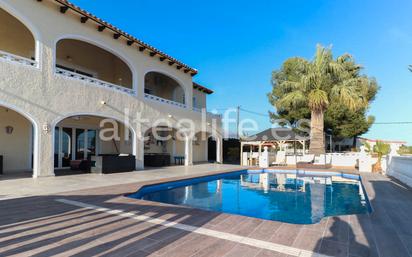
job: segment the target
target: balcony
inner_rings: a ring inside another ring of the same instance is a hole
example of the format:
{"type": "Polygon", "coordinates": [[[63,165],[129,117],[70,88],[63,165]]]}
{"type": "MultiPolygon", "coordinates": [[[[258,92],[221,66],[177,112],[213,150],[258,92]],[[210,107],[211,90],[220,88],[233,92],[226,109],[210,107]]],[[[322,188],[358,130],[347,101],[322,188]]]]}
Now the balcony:
{"type": "Polygon", "coordinates": [[[17,63],[29,66],[37,67],[38,62],[34,61],[36,49],[35,38],[30,30],[19,20],[15,17],[10,14],[6,11],[0,7],[0,59],[3,60],[14,63],[17,63]]]}
{"type": "Polygon", "coordinates": [[[74,72],[66,70],[66,69],[56,67],[56,74],[87,83],[93,84],[93,85],[106,88],[109,89],[115,90],[120,92],[132,95],[135,95],[136,92],[134,90],[120,86],[104,81],[91,77],[74,72]]]}
{"type": "Polygon", "coordinates": [[[80,40],[72,39],[61,39],[56,46],[56,74],[97,86],[102,87],[131,95],[135,95],[135,90],[133,90],[133,72],[126,63],[119,56],[100,47],[80,40]]]}
{"type": "Polygon", "coordinates": [[[150,72],[145,75],[145,98],[151,100],[183,108],[187,108],[185,94],[184,86],[177,81],[171,77],[165,74],[157,72],[150,72]]]}

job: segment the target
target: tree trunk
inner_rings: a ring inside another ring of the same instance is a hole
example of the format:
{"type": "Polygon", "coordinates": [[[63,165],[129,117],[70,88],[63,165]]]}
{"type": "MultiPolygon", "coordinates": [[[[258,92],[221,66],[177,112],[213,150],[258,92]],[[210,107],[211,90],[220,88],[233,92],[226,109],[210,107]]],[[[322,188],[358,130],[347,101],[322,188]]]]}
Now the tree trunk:
{"type": "Polygon", "coordinates": [[[377,162],[373,165],[372,170],[373,173],[382,173],[382,167],[381,163],[382,161],[382,157],[378,157],[378,158],[377,162]]]}
{"type": "Polygon", "coordinates": [[[310,142],[309,153],[314,154],[324,154],[325,152],[325,146],[324,125],[324,111],[322,110],[312,110],[311,115],[311,123],[310,142]]]}

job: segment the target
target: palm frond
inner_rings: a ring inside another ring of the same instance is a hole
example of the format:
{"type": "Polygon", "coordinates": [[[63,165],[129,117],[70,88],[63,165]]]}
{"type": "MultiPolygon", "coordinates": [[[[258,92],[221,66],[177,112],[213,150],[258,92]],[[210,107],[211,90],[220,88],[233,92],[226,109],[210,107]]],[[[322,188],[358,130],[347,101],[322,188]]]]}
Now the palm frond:
{"type": "Polygon", "coordinates": [[[306,104],[307,104],[307,98],[305,94],[301,91],[293,91],[291,92],[286,94],[280,99],[279,100],[276,105],[276,108],[281,109],[288,109],[303,106],[306,104]]]}
{"type": "Polygon", "coordinates": [[[336,101],[337,101],[351,110],[356,110],[363,107],[368,104],[368,100],[366,97],[368,89],[364,87],[363,81],[358,78],[352,78],[344,81],[340,84],[333,87],[331,91],[331,97],[336,101]]]}
{"type": "Polygon", "coordinates": [[[313,110],[325,110],[329,104],[328,93],[320,89],[315,89],[311,91],[308,96],[308,104],[310,109],[313,110]]]}

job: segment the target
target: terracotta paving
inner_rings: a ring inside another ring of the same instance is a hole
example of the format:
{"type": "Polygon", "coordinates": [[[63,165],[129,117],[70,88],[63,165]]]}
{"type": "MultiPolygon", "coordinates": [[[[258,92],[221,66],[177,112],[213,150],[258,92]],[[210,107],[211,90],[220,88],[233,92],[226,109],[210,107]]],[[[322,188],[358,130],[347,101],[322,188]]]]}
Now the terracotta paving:
{"type": "Polygon", "coordinates": [[[368,256],[397,257],[412,257],[412,190],[398,182],[380,175],[370,174],[362,174],[364,185],[374,210],[371,214],[342,216],[325,218],[320,223],[311,225],[297,225],[202,210],[127,198],[122,195],[138,190],[145,183],[133,183],[55,194],[4,200],[0,202],[0,256],[174,256],[178,257],[207,256],[260,256],[314,256],[318,253],[329,256],[363,257],[368,256]]]}

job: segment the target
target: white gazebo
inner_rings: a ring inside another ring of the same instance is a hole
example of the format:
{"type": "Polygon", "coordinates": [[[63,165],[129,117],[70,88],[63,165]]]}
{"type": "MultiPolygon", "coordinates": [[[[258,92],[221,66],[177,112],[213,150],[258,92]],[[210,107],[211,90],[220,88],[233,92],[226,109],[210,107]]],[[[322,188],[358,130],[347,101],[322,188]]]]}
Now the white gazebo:
{"type": "Polygon", "coordinates": [[[302,155],[306,153],[306,141],[310,140],[296,133],[292,129],[286,128],[270,128],[259,133],[249,137],[241,139],[241,164],[245,166],[258,166],[263,152],[268,153],[268,163],[286,164],[286,155],[302,155]],[[244,147],[249,147],[248,151],[244,151],[244,147]]]}

